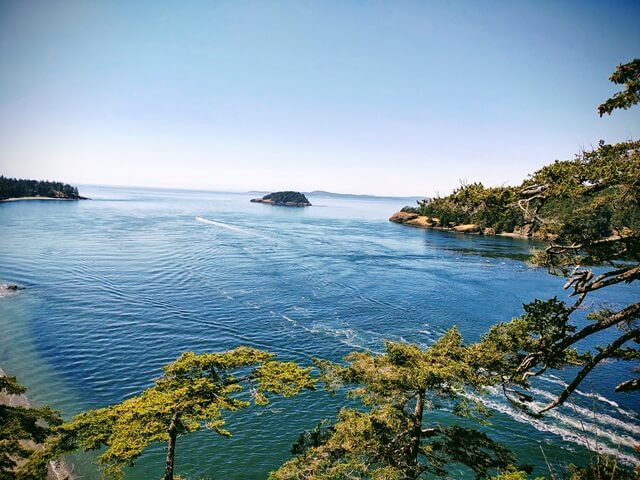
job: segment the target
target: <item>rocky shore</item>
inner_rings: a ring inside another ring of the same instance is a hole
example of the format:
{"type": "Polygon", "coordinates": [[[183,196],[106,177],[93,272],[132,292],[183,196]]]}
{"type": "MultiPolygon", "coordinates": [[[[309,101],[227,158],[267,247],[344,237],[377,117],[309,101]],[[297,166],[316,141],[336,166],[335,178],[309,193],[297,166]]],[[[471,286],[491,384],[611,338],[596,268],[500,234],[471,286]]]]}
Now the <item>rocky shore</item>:
{"type": "Polygon", "coordinates": [[[439,218],[425,216],[410,212],[398,211],[389,218],[391,222],[415,228],[430,229],[468,234],[483,235],[502,236],[525,239],[543,239],[532,233],[530,226],[520,227],[516,227],[513,232],[496,232],[495,228],[487,227],[483,228],[475,224],[450,224],[446,226],[441,225],[439,218]]]}
{"type": "Polygon", "coordinates": [[[0,298],[13,294],[19,291],[24,289],[24,287],[13,284],[6,284],[0,283],[0,298]]]}

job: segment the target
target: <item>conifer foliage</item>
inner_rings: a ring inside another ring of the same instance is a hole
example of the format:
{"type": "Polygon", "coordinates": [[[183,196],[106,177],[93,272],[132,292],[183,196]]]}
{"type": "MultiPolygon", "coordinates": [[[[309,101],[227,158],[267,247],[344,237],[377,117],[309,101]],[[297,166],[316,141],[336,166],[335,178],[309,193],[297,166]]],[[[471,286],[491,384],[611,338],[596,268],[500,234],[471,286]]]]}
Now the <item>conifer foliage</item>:
{"type": "MultiPolygon", "coordinates": [[[[43,443],[52,432],[52,427],[60,424],[61,420],[57,413],[47,407],[37,408],[30,408],[26,405],[20,405],[16,406],[0,404],[0,480],[14,479],[16,467],[30,457],[34,451],[35,444],[43,443]]],[[[18,384],[15,377],[0,376],[0,394],[7,395],[21,395],[27,390],[18,384]]]]}
{"type": "MultiPolygon", "coordinates": [[[[546,300],[537,299],[525,306],[525,314],[513,321],[495,325],[484,338],[484,346],[497,354],[490,365],[494,373],[502,374],[506,392],[509,384],[528,387],[530,378],[567,365],[579,366],[578,371],[556,398],[543,407],[540,414],[565,402],[595,367],[608,360],[637,361],[640,357],[640,302],[635,301],[620,308],[589,306],[586,301],[593,292],[616,288],[626,288],[640,280],[640,141],[629,141],[611,145],[601,142],[597,148],[581,153],[572,161],[556,162],[541,169],[522,185],[517,204],[533,230],[542,231],[552,240],[544,250],[535,251],[531,260],[534,265],[547,267],[550,273],[567,277],[565,288],[570,294],[570,301],[553,298],[546,300]],[[601,339],[604,331],[610,339],[605,342],[601,340],[589,349],[584,346],[587,340],[601,339]],[[578,311],[588,311],[589,324],[584,325],[578,321],[578,311]]],[[[621,392],[640,391],[640,377],[622,379],[615,389],[621,392]]]]}
{"type": "Polygon", "coordinates": [[[384,353],[354,352],[345,357],[345,364],[318,361],[326,387],[333,392],[345,389],[350,397],[359,399],[365,408],[342,408],[334,425],[323,424],[313,431],[303,435],[294,450],[298,455],[270,475],[272,480],[343,478],[347,479],[366,478],[381,480],[415,479],[424,474],[446,479],[457,468],[466,467],[478,477],[485,477],[490,471],[505,467],[514,462],[514,456],[508,449],[477,430],[459,425],[442,424],[438,419],[454,416],[443,412],[448,411],[459,417],[473,417],[483,421],[487,413],[481,405],[467,400],[463,394],[471,389],[482,390],[486,379],[471,367],[470,350],[464,345],[457,329],[453,328],[425,351],[415,345],[387,342],[384,353]],[[430,412],[436,413],[431,419],[430,412]]]}
{"type": "Polygon", "coordinates": [[[116,479],[123,477],[123,466],[131,466],[150,444],[158,442],[167,443],[167,454],[164,480],[173,480],[177,438],[205,427],[224,437],[230,436],[231,432],[225,428],[224,412],[246,409],[252,404],[267,405],[269,393],[290,398],[305,389],[314,389],[315,381],[310,375],[310,368],[304,368],[293,362],[277,362],[271,353],[248,347],[239,347],[226,352],[202,354],[184,353],[174,362],[164,367],[164,374],[152,386],[141,393],[118,404],[82,413],[57,428],[47,447],[23,471],[24,478],[37,478],[47,460],[78,449],[91,450],[106,448],[98,457],[98,462],[105,466],[105,474],[116,479]]]}

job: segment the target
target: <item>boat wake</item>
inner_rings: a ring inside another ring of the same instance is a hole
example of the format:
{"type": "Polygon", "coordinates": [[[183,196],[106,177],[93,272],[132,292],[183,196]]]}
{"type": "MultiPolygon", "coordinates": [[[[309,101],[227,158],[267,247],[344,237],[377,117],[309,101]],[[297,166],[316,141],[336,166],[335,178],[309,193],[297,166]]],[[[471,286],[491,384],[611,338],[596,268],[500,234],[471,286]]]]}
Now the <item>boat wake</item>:
{"type": "MultiPolygon", "coordinates": [[[[492,388],[485,397],[469,393],[468,397],[481,403],[491,409],[509,416],[515,421],[529,425],[541,432],[545,432],[558,436],[568,442],[581,445],[592,451],[602,454],[613,455],[621,459],[625,463],[636,466],[640,464],[638,458],[632,453],[638,443],[637,436],[640,431],[640,426],[636,423],[627,422],[613,416],[611,411],[604,413],[604,406],[589,408],[581,407],[572,402],[551,410],[541,417],[535,417],[522,410],[506,401],[496,388],[492,388]]],[[[547,398],[555,398],[551,393],[537,389],[532,389],[532,393],[547,398]]],[[[534,410],[542,409],[544,403],[535,401],[528,405],[534,410]]]]}
{"type": "MultiPolygon", "coordinates": [[[[621,408],[617,403],[599,394],[582,392],[578,392],[572,402],[568,402],[550,411],[542,417],[536,417],[511,404],[502,394],[500,389],[493,387],[484,395],[468,394],[468,398],[478,401],[490,409],[508,416],[517,422],[529,425],[539,431],[557,436],[570,443],[581,445],[592,451],[616,456],[626,463],[639,466],[640,462],[633,452],[640,439],[640,423],[637,416],[634,412],[621,408]]],[[[388,336],[344,325],[338,326],[314,322],[310,325],[305,325],[288,315],[279,315],[294,327],[302,329],[309,333],[330,336],[350,347],[381,354],[382,339],[388,336]]],[[[555,399],[557,395],[539,386],[530,390],[539,400],[527,405],[534,411],[542,408],[548,400],[555,399]]],[[[548,383],[561,385],[565,383],[557,376],[548,376],[539,379],[548,383]]],[[[438,337],[437,333],[430,329],[423,332],[438,337]]],[[[399,341],[407,341],[402,337],[393,339],[399,341]]],[[[421,348],[427,348],[428,344],[421,344],[421,348]]]]}
{"type": "Polygon", "coordinates": [[[213,225],[232,231],[245,234],[249,234],[251,233],[241,228],[234,225],[225,223],[204,218],[205,217],[197,216],[195,218],[198,222],[206,224],[213,225]]]}

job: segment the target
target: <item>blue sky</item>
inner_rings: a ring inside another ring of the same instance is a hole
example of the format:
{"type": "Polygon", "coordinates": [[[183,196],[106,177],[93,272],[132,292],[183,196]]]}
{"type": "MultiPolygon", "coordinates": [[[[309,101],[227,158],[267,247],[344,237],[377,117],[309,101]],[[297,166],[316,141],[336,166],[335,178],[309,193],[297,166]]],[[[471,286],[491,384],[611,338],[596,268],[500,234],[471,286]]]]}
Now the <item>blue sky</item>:
{"type": "Polygon", "coordinates": [[[619,88],[607,81],[616,65],[640,56],[640,2],[498,1],[487,2],[243,1],[175,2],[165,1],[0,1],[0,174],[84,183],[234,190],[319,189],[343,192],[405,195],[447,193],[463,179],[494,185],[517,182],[537,168],[556,159],[566,159],[602,138],[612,142],[640,136],[640,107],[599,119],[595,107],[619,88]]]}

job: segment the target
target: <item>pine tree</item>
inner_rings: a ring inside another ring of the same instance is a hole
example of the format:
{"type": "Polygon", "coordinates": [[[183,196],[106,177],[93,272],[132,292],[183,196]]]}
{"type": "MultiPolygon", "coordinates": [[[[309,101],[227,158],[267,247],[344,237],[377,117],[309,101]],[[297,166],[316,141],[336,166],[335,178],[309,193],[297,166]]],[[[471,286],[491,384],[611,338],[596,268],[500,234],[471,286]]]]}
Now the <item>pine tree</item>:
{"type": "Polygon", "coordinates": [[[468,401],[463,394],[470,389],[481,390],[486,380],[471,367],[470,352],[463,344],[459,332],[453,328],[428,349],[423,350],[415,345],[387,342],[385,352],[379,355],[366,352],[354,352],[345,357],[346,364],[317,361],[323,372],[322,378],[329,390],[333,392],[346,388],[350,397],[362,400],[363,408],[343,408],[334,424],[323,423],[313,430],[302,435],[293,450],[296,456],[270,475],[271,480],[324,479],[332,478],[389,480],[394,479],[415,479],[424,474],[448,478],[453,469],[464,465],[479,477],[485,476],[489,471],[505,467],[514,462],[514,456],[507,448],[493,441],[482,432],[458,425],[445,425],[428,416],[429,412],[438,412],[433,417],[442,418],[447,410],[460,417],[472,417],[483,420],[487,413],[481,405],[468,401]]]}
{"type": "Polygon", "coordinates": [[[223,353],[194,354],[190,352],[182,354],[176,361],[164,367],[164,374],[152,386],[141,393],[118,404],[82,413],[57,428],[55,437],[48,442],[47,448],[23,469],[23,478],[29,478],[35,472],[41,471],[47,460],[78,449],[91,450],[107,447],[98,457],[98,463],[105,465],[105,475],[121,479],[123,466],[131,466],[150,444],[158,442],[167,443],[167,453],[164,480],[173,480],[177,440],[181,436],[200,430],[203,426],[223,437],[231,436],[231,432],[225,428],[224,412],[246,409],[252,404],[267,405],[269,393],[287,397],[296,395],[305,389],[314,389],[315,381],[310,375],[310,368],[303,368],[293,362],[277,362],[271,353],[249,347],[239,347],[223,353]]]}

